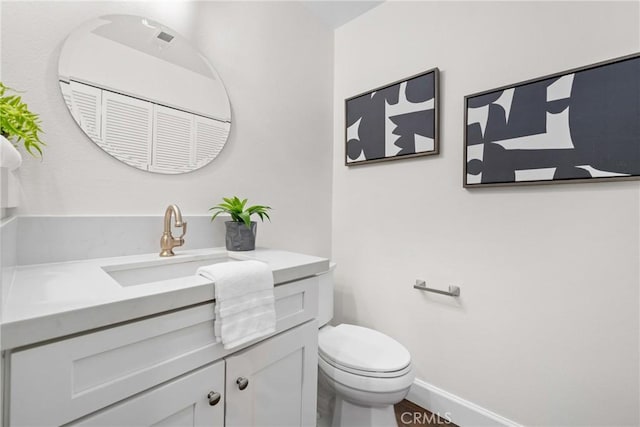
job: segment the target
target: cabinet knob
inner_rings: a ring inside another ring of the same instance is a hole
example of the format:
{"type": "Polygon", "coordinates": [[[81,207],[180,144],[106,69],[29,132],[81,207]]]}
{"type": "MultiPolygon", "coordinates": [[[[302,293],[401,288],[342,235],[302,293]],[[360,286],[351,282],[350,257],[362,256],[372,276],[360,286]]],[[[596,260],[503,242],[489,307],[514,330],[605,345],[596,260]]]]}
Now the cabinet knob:
{"type": "Polygon", "coordinates": [[[247,388],[249,382],[247,378],[241,377],[239,377],[236,382],[236,383],[241,391],[247,388]]]}
{"type": "Polygon", "coordinates": [[[207,396],[210,406],[215,406],[221,399],[221,394],[217,392],[211,391],[207,396]]]}

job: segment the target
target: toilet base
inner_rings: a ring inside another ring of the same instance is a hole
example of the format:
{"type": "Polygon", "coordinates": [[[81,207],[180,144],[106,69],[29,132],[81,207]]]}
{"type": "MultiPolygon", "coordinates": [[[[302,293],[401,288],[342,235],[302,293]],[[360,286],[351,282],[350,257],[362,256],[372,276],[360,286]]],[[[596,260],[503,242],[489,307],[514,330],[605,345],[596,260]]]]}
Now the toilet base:
{"type": "Polygon", "coordinates": [[[336,395],[334,406],[332,423],[332,427],[386,427],[397,426],[393,405],[389,405],[373,407],[362,406],[354,404],[345,400],[336,395]]]}

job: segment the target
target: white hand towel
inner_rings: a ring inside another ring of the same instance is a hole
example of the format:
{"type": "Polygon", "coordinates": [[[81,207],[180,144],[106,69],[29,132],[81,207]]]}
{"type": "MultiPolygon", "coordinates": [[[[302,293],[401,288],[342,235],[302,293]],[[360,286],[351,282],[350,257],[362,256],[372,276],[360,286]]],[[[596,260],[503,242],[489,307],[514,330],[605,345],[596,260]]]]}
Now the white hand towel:
{"type": "Polygon", "coordinates": [[[245,329],[251,329],[255,331],[260,331],[264,330],[270,333],[275,332],[275,312],[272,305],[261,305],[228,317],[222,318],[218,318],[214,323],[216,337],[222,337],[224,333],[226,341],[235,341],[237,336],[241,338],[245,329]],[[261,322],[260,324],[255,322],[261,322]]]}
{"type": "Polygon", "coordinates": [[[224,349],[230,349],[275,332],[275,312],[269,310],[251,317],[245,317],[239,321],[228,324],[223,321],[221,327],[221,336],[227,338],[222,340],[224,349]]]}
{"type": "Polygon", "coordinates": [[[199,268],[196,272],[214,282],[215,308],[216,318],[214,324],[216,338],[221,341],[225,349],[230,349],[275,332],[276,319],[275,312],[275,301],[273,293],[273,278],[271,270],[267,265],[258,261],[244,261],[215,264],[199,268]]]}
{"type": "Polygon", "coordinates": [[[259,305],[270,304],[274,304],[274,296],[272,290],[265,290],[263,291],[254,292],[246,297],[239,297],[228,300],[216,301],[215,310],[216,314],[223,317],[227,317],[259,305]]]}
{"type": "Polygon", "coordinates": [[[268,265],[259,261],[251,260],[245,261],[237,261],[214,264],[198,268],[197,274],[215,282],[215,297],[217,301],[222,301],[237,297],[243,296],[249,293],[265,290],[273,289],[273,278],[271,270],[268,265]]]}

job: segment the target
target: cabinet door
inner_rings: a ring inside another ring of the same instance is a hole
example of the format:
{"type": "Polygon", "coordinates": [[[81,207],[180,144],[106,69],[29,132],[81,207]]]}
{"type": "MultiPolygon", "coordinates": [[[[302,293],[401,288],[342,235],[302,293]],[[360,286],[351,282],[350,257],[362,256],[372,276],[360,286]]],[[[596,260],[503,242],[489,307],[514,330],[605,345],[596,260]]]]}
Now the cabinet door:
{"type": "Polygon", "coordinates": [[[71,426],[164,426],[168,427],[197,426],[224,426],[224,360],[210,366],[202,368],[159,387],[124,401],[94,415],[69,424],[71,426]]]}
{"type": "Polygon", "coordinates": [[[180,110],[159,105],[154,105],[153,149],[152,162],[150,170],[155,172],[170,173],[179,173],[191,171],[195,164],[195,154],[193,133],[194,121],[194,115],[180,110]]]}
{"type": "Polygon", "coordinates": [[[316,426],[317,354],[317,321],[314,320],[271,338],[232,356],[227,358],[226,399],[226,427],[269,426],[285,427],[294,426],[316,426]],[[238,381],[247,380],[246,388],[241,391],[238,381]]]}
{"type": "Polygon", "coordinates": [[[103,330],[11,353],[10,366],[10,426],[60,425],[75,420],[187,373],[223,357],[224,353],[220,344],[216,342],[213,323],[214,313],[213,303],[197,306],[103,330]],[[38,401],[38,411],[33,410],[33,396],[47,396],[38,401]]]}
{"type": "Polygon", "coordinates": [[[67,85],[61,82],[61,88],[63,88],[63,95],[75,120],[85,133],[93,140],[97,142],[101,141],[102,137],[102,89],[98,88],[74,81],[70,81],[67,85]]]}
{"type": "Polygon", "coordinates": [[[195,115],[194,116],[194,133],[195,153],[196,167],[201,167],[207,164],[218,156],[225,144],[230,131],[230,123],[195,115]]]}
{"type": "Polygon", "coordinates": [[[153,130],[153,104],[149,102],[105,90],[102,90],[102,140],[95,140],[101,148],[114,157],[128,164],[147,171],[151,160],[151,153],[153,130]]]}

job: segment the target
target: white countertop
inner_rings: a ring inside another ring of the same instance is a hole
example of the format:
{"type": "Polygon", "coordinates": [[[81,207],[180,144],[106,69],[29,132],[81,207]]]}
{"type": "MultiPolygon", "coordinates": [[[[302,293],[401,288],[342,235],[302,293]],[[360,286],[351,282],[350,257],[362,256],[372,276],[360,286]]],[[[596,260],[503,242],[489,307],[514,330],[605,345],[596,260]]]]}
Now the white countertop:
{"type": "Polygon", "coordinates": [[[267,263],[272,269],[276,285],[321,273],[329,269],[328,259],[284,251],[258,248],[254,251],[240,252],[229,252],[222,248],[179,251],[179,247],[174,257],[160,258],[157,253],[56,263],[21,266],[16,267],[1,313],[1,350],[23,346],[187,306],[213,300],[213,284],[203,277],[196,275],[132,286],[122,286],[102,268],[128,264],[139,266],[164,264],[195,260],[225,260],[229,258],[237,260],[255,259],[267,263]]]}

